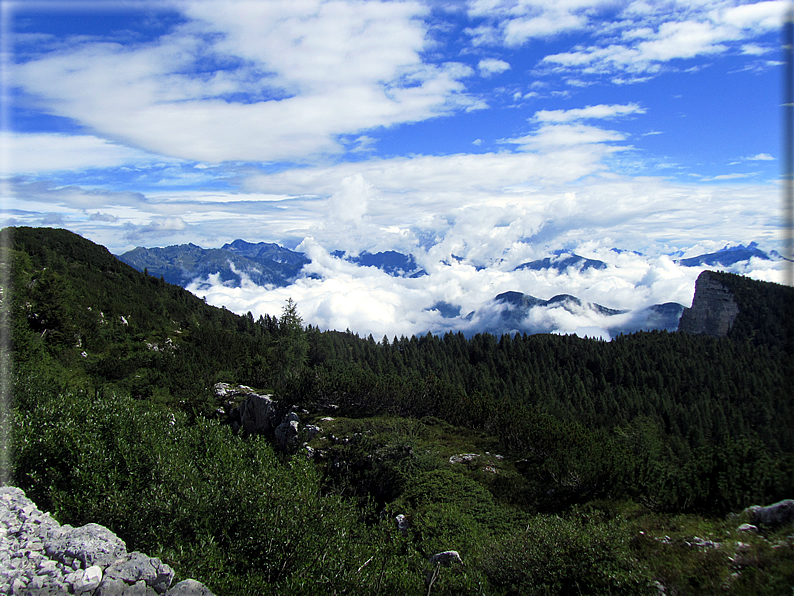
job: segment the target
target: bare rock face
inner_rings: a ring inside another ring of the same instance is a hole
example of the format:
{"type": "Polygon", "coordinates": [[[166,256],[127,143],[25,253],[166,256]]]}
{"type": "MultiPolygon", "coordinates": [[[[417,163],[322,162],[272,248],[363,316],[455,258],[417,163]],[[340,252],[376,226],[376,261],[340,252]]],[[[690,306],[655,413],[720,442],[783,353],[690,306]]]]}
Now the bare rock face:
{"type": "Polygon", "coordinates": [[[704,271],[697,278],[692,307],[684,309],[679,324],[678,331],[698,335],[707,335],[713,337],[724,337],[731,329],[739,312],[739,309],[731,292],[716,280],[709,271],[704,271]]]}
{"type": "Polygon", "coordinates": [[[245,433],[250,434],[264,434],[272,431],[274,425],[275,413],[273,402],[269,395],[260,395],[252,392],[238,409],[241,426],[245,433]]]}
{"type": "Polygon", "coordinates": [[[242,429],[245,434],[271,434],[276,425],[276,413],[272,396],[267,394],[258,394],[251,388],[243,385],[233,386],[226,383],[217,383],[214,387],[215,398],[223,405],[219,413],[225,412],[227,416],[227,422],[231,424],[232,428],[235,433],[242,429]],[[241,401],[238,405],[234,405],[241,401]]]}

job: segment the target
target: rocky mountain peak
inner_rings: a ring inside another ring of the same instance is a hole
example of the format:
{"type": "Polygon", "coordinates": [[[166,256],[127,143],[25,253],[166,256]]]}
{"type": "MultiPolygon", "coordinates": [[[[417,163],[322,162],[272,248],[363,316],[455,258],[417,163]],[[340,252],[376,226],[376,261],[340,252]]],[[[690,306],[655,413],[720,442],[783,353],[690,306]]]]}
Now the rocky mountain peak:
{"type": "Polygon", "coordinates": [[[691,308],[684,309],[679,324],[678,330],[686,333],[716,337],[725,337],[731,329],[739,312],[739,308],[731,291],[717,280],[715,275],[709,271],[703,271],[696,280],[695,293],[691,308]]]}

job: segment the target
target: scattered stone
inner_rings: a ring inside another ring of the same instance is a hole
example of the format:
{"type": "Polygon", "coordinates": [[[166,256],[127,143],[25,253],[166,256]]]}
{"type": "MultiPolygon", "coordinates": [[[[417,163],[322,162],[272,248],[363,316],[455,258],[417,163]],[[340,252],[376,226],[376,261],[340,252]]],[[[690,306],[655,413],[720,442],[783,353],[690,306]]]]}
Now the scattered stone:
{"type": "Polygon", "coordinates": [[[305,428],[307,436],[307,440],[310,441],[317,435],[323,431],[319,426],[313,425],[306,425],[305,428]]]}
{"type": "Polygon", "coordinates": [[[449,459],[449,464],[464,463],[468,463],[481,456],[478,454],[469,453],[465,453],[461,454],[452,455],[449,459]]]}
{"type": "MultiPolygon", "coordinates": [[[[75,572],[73,575],[79,576],[72,582],[73,592],[78,595],[82,592],[89,592],[95,590],[101,583],[103,576],[103,572],[101,567],[94,565],[80,572],[75,572]]],[[[67,576],[67,582],[70,576],[67,576]]]]}
{"type": "Polygon", "coordinates": [[[737,529],[738,532],[747,532],[755,533],[759,532],[757,526],[747,523],[740,525],[737,529]]]}

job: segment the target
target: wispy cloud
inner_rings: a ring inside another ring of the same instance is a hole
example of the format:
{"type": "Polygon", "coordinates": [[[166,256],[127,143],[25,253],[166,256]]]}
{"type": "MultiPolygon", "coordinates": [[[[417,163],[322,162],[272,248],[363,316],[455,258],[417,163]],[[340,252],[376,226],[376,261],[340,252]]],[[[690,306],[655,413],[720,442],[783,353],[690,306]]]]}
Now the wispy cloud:
{"type": "Polygon", "coordinates": [[[530,26],[523,35],[509,32],[521,30],[524,23],[546,23],[548,32],[557,33],[571,29],[586,30],[594,26],[591,17],[613,11],[612,27],[604,30],[595,43],[586,46],[578,45],[570,50],[545,56],[540,62],[550,68],[579,73],[581,77],[605,74],[613,76],[620,82],[642,81],[660,72],[664,66],[673,61],[725,53],[734,47],[743,54],[758,55],[765,53],[763,46],[747,42],[760,34],[777,30],[782,22],[786,2],[773,0],[738,6],[726,1],[658,6],[654,7],[642,1],[628,2],[618,9],[614,4],[594,1],[573,3],[563,7],[542,3],[521,3],[517,5],[498,2],[474,3],[473,14],[484,16],[488,6],[495,7],[499,16],[490,35],[475,37],[483,44],[503,43],[508,46],[525,43],[536,36],[530,26]]]}
{"type": "Polygon", "coordinates": [[[533,120],[540,122],[561,123],[589,119],[608,119],[635,114],[644,114],[646,110],[637,104],[631,103],[623,105],[597,105],[574,109],[562,110],[542,110],[535,113],[533,120]]]}
{"type": "Polygon", "coordinates": [[[140,166],[148,163],[163,162],[161,157],[106,140],[92,135],[75,135],[48,133],[18,133],[3,131],[0,134],[0,143],[7,152],[9,158],[4,175],[34,174],[39,175],[47,172],[109,168],[130,165],[140,166]]]}

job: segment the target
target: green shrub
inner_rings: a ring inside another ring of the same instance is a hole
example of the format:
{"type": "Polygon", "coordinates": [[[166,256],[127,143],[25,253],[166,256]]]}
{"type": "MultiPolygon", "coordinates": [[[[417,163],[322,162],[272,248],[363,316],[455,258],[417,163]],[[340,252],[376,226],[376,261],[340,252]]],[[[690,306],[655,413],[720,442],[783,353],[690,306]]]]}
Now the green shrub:
{"type": "Polygon", "coordinates": [[[482,565],[490,584],[502,594],[650,594],[648,579],[641,565],[632,557],[626,536],[617,523],[583,523],[577,519],[566,519],[552,515],[539,515],[531,519],[526,528],[495,541],[484,554],[482,565]]]}

